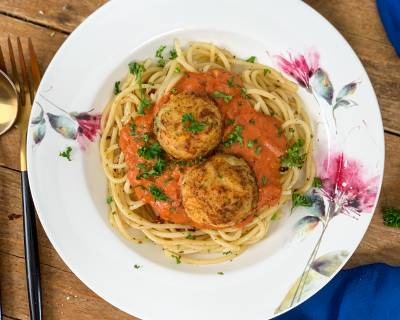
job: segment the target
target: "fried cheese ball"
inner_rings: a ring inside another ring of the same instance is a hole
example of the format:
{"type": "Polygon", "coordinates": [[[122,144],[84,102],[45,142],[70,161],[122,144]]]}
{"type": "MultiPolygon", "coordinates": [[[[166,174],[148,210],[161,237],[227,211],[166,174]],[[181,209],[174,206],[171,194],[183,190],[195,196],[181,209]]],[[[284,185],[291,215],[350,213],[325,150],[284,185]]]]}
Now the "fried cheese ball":
{"type": "Polygon", "coordinates": [[[222,137],[222,126],[223,128],[222,116],[217,106],[209,98],[185,93],[181,93],[176,95],[172,95],[168,102],[162,105],[155,118],[154,125],[154,132],[162,148],[176,159],[189,160],[205,155],[212,151],[219,143],[222,137]]]}
{"type": "Polygon", "coordinates": [[[206,161],[187,170],[182,178],[181,185],[181,191],[184,209],[189,218],[198,224],[206,225],[215,229],[233,226],[237,225],[253,213],[256,207],[258,199],[258,190],[256,180],[252,171],[245,160],[232,155],[224,154],[216,154],[206,161]]]}

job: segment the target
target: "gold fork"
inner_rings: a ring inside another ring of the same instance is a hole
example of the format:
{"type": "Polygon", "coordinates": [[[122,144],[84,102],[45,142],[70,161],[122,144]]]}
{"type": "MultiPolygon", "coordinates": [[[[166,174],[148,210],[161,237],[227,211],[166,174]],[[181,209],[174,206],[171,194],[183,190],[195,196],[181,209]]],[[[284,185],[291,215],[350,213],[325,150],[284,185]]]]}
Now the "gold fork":
{"type": "Polygon", "coordinates": [[[35,94],[40,82],[41,76],[36,54],[33,47],[32,41],[28,37],[28,51],[30,64],[30,68],[28,69],[19,37],[17,37],[18,58],[21,77],[19,77],[15,55],[11,39],[9,37],[7,42],[11,67],[11,74],[7,72],[3,54],[0,46],[0,66],[14,82],[18,93],[18,101],[19,105],[18,116],[16,124],[19,129],[21,142],[20,147],[21,183],[23,215],[24,239],[25,258],[28,293],[30,309],[30,318],[33,320],[42,320],[42,301],[41,296],[40,273],[39,256],[37,240],[37,234],[34,207],[30,191],[27,169],[26,148],[27,150],[27,131],[29,123],[29,118],[35,94]]]}

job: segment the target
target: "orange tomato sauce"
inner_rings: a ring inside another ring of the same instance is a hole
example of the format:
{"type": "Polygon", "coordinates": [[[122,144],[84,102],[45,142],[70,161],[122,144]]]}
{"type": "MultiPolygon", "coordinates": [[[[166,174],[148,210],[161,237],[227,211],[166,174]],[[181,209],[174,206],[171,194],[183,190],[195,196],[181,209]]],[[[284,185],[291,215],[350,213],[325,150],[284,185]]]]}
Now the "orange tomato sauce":
{"type": "MultiPolygon", "coordinates": [[[[282,190],[280,182],[280,157],[285,153],[287,146],[286,139],[282,133],[281,122],[277,119],[260,112],[255,111],[248,99],[239,75],[227,71],[214,69],[204,73],[186,73],[178,83],[174,86],[176,93],[187,92],[211,97],[220,109],[224,119],[223,141],[225,141],[237,125],[241,127],[242,142],[238,141],[228,147],[220,146],[221,151],[241,157],[246,160],[254,172],[258,185],[259,196],[257,209],[276,204],[279,200],[282,190]],[[217,91],[232,97],[229,99],[217,98],[212,94],[217,91]]],[[[185,213],[181,200],[179,179],[187,166],[177,164],[173,161],[169,161],[165,170],[161,175],[147,179],[136,179],[140,173],[137,163],[144,163],[150,168],[156,160],[146,160],[138,155],[138,149],[145,145],[143,138],[144,133],[152,136],[147,144],[156,143],[153,133],[153,120],[160,107],[169,100],[170,92],[160,99],[152,109],[146,110],[145,115],[136,117],[133,125],[137,125],[133,136],[130,126],[126,126],[120,130],[119,144],[125,156],[126,163],[128,167],[128,179],[135,188],[136,196],[152,206],[162,220],[180,224],[188,224],[198,228],[210,228],[209,226],[199,225],[193,222],[185,213]],[[168,198],[168,201],[157,201],[149,191],[150,186],[155,186],[163,191],[168,198]]],[[[251,222],[253,216],[251,215],[237,226],[242,227],[251,222]]]]}

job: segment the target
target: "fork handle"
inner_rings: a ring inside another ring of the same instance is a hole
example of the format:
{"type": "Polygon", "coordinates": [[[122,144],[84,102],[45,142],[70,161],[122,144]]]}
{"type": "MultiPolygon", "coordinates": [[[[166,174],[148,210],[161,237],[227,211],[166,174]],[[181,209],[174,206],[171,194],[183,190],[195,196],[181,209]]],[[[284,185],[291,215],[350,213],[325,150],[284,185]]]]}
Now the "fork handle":
{"type": "Polygon", "coordinates": [[[42,320],[42,303],[40,277],[40,266],[35,215],[35,211],[30,191],[28,176],[27,171],[22,171],[21,174],[22,198],[23,216],[24,244],[25,254],[26,272],[30,313],[30,320],[42,320]]]}

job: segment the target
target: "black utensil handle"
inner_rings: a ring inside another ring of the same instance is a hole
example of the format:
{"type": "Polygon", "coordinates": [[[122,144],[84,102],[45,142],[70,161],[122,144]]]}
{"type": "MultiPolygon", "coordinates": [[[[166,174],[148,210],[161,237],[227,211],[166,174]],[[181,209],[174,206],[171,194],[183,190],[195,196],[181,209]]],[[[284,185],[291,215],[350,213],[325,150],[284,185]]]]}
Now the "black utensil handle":
{"type": "Polygon", "coordinates": [[[27,280],[28,294],[30,310],[30,316],[31,320],[42,320],[42,303],[40,277],[40,265],[37,238],[37,234],[35,216],[35,211],[30,191],[28,176],[27,171],[21,171],[21,178],[22,198],[23,216],[24,246],[25,252],[26,274],[27,280]]]}

